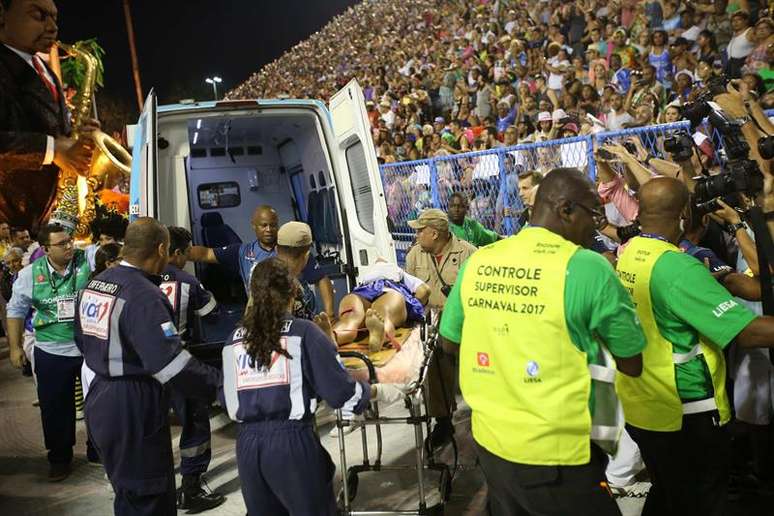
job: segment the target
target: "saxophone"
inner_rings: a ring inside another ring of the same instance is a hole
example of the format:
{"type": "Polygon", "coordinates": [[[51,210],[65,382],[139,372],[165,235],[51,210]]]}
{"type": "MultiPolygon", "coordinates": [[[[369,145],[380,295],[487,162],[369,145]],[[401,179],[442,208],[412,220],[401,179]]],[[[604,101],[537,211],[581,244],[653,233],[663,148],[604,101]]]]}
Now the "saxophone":
{"type": "MultiPolygon", "coordinates": [[[[90,225],[95,217],[97,196],[107,177],[113,176],[117,173],[129,176],[131,169],[131,155],[120,143],[102,131],[95,131],[93,135],[95,147],[86,181],[86,195],[83,210],[79,207],[78,174],[72,170],[62,170],[59,178],[56,201],[56,218],[75,222],[75,237],[86,238],[90,232],[90,225]]],[[[82,124],[92,113],[96,81],[97,63],[96,58],[79,44],[71,45],[57,41],[57,46],[74,59],[83,61],[86,72],[82,87],[74,99],[73,120],[73,136],[77,139],[82,124]]]]}

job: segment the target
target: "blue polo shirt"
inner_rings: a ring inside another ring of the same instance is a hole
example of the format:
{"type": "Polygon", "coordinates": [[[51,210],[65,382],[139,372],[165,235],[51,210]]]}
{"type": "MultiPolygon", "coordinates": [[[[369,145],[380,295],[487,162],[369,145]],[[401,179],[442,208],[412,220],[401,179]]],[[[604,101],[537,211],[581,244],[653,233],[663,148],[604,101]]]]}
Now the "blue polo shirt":
{"type": "MultiPolygon", "coordinates": [[[[249,293],[249,283],[253,268],[262,261],[276,255],[276,249],[267,250],[261,246],[259,240],[247,243],[235,244],[213,249],[219,264],[240,275],[244,285],[245,291],[249,293]]],[[[302,289],[297,309],[294,309],[294,316],[305,318],[310,318],[314,315],[316,307],[314,295],[308,285],[315,284],[325,277],[325,273],[321,270],[315,257],[310,255],[309,259],[299,278],[302,289]]]]}

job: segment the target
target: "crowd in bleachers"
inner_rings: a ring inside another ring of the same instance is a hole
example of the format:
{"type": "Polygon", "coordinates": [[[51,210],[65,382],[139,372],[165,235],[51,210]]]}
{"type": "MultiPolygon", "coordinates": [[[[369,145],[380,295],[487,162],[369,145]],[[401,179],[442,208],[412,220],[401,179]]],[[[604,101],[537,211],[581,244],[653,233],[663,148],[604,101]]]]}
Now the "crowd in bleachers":
{"type": "Polygon", "coordinates": [[[382,162],[404,161],[520,143],[542,141],[592,132],[650,125],[679,118],[680,107],[695,98],[714,74],[743,79],[759,97],[764,108],[774,107],[772,60],[774,56],[774,25],[764,4],[756,0],[639,1],[635,0],[497,0],[460,1],[444,0],[371,0],[352,7],[230,92],[229,98],[328,98],[353,77],[363,86],[377,154],[382,162]]]}

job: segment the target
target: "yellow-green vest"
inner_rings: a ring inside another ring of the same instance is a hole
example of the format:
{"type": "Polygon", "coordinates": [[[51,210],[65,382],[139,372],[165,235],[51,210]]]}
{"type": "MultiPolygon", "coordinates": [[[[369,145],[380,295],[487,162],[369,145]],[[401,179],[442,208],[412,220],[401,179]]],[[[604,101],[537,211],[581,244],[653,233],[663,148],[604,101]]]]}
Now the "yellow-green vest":
{"type": "Polygon", "coordinates": [[[643,354],[643,371],[640,377],[635,378],[624,375],[618,375],[616,386],[623,405],[627,423],[639,428],[655,431],[676,431],[681,429],[683,415],[718,410],[722,425],[730,419],[730,410],[725,387],[725,365],[723,353],[718,347],[700,340],[689,353],[674,353],[673,344],[661,335],[653,311],[651,296],[650,281],[653,269],[658,259],[667,251],[681,252],[675,245],[655,238],[635,237],[630,241],[619,259],[617,266],[618,275],[624,286],[631,293],[647,342],[643,354]],[[686,363],[702,354],[711,375],[715,398],[683,403],[679,396],[676,384],[676,365],[686,363]]]}
{"type": "Polygon", "coordinates": [[[523,464],[546,465],[578,465],[589,463],[591,441],[597,442],[608,453],[614,453],[623,425],[623,415],[613,387],[616,375],[611,356],[600,345],[601,353],[590,364],[585,353],[578,349],[571,340],[566,323],[564,294],[567,264],[579,247],[543,228],[529,228],[512,237],[482,248],[468,259],[460,287],[464,316],[460,353],[460,384],[463,395],[472,410],[472,433],[478,444],[503,459],[523,464]],[[592,384],[594,388],[595,408],[593,418],[589,406],[592,384]]]}

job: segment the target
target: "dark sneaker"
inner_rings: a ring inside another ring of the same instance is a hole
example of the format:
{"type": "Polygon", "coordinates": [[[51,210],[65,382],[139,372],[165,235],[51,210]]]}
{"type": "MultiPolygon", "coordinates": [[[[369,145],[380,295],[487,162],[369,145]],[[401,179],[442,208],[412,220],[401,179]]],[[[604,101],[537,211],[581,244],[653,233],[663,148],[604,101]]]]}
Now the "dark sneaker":
{"type": "Polygon", "coordinates": [[[182,487],[177,490],[177,508],[180,510],[186,510],[188,514],[197,514],[217,507],[223,504],[226,499],[222,494],[211,492],[208,487],[206,491],[200,482],[196,484],[198,485],[182,487]]]}
{"type": "Polygon", "coordinates": [[[48,481],[51,482],[60,482],[66,479],[70,475],[71,471],[71,463],[52,463],[49,470],[48,481]]]}
{"type": "Polygon", "coordinates": [[[436,422],[430,434],[430,444],[433,449],[439,448],[451,442],[454,432],[454,428],[450,418],[436,418],[436,422]]]}

